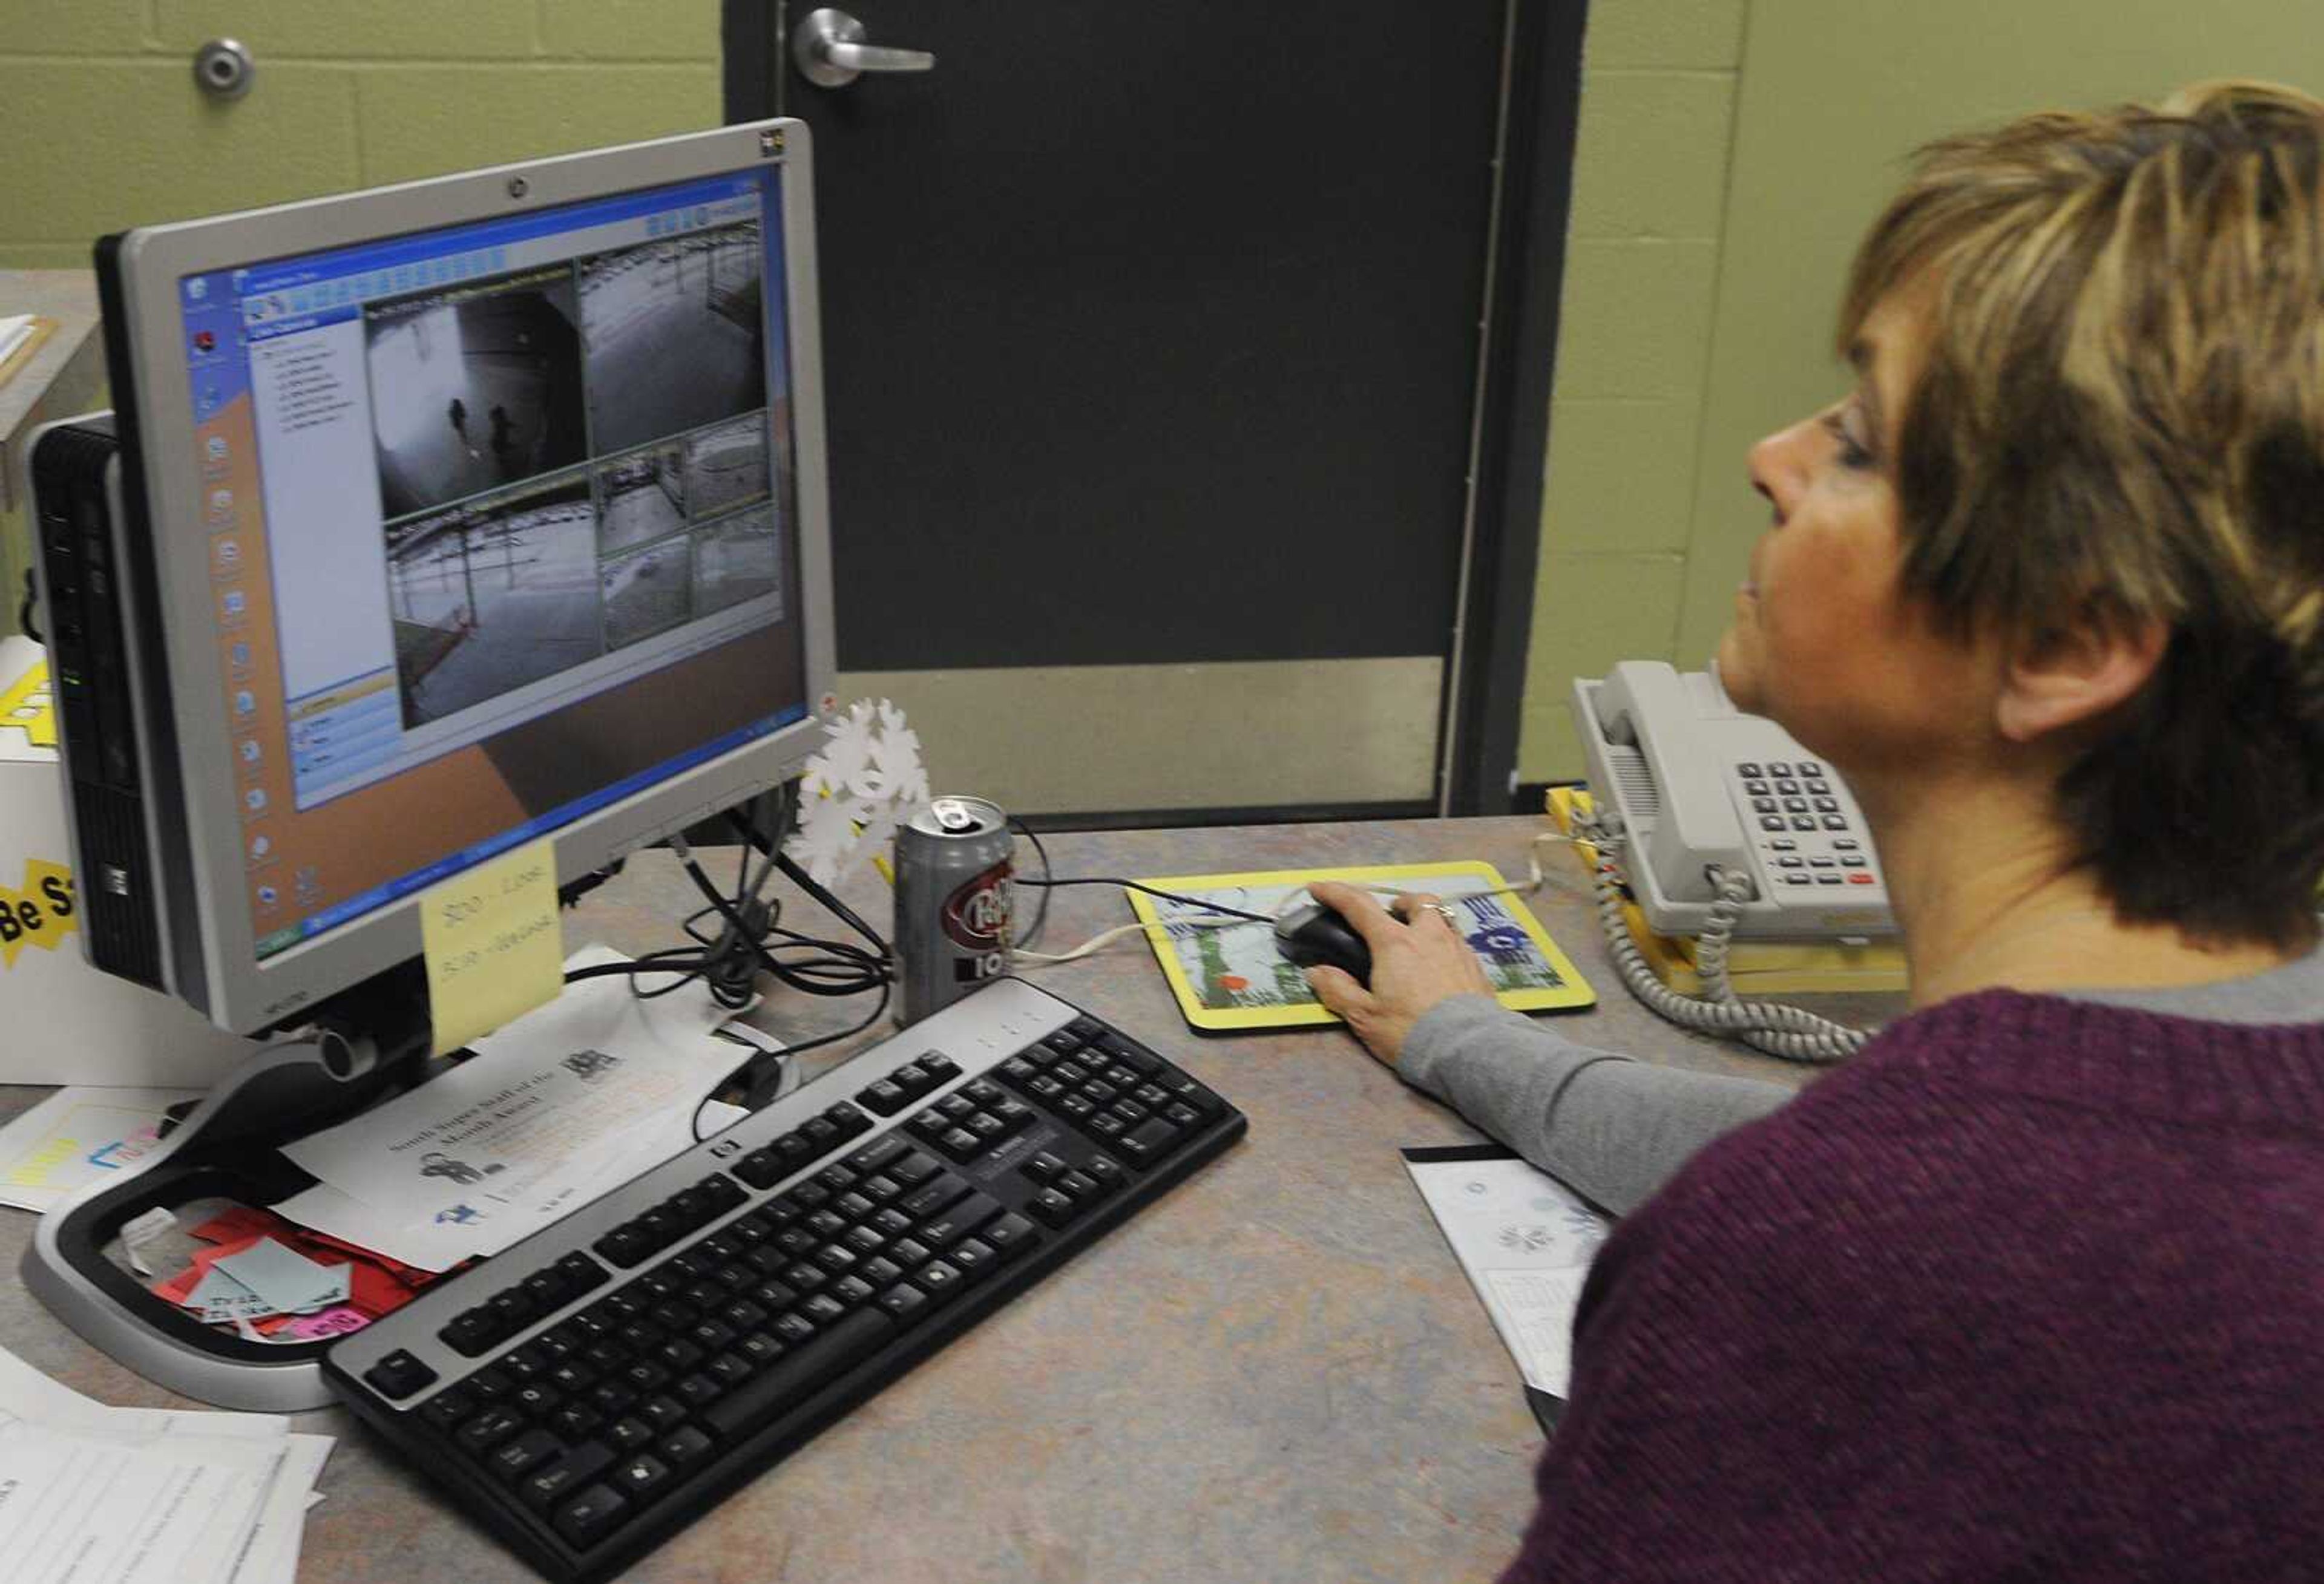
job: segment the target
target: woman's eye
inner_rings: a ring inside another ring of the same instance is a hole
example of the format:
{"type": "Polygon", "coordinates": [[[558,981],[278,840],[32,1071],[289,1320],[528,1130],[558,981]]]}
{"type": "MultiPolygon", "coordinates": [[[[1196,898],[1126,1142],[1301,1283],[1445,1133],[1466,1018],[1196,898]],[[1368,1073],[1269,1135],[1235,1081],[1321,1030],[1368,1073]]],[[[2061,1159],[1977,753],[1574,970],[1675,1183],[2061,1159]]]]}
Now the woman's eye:
{"type": "Polygon", "coordinates": [[[1823,425],[1835,442],[1838,457],[1842,465],[1854,469],[1869,468],[1873,463],[1872,454],[1854,438],[1842,414],[1836,411],[1824,415],[1823,425]]]}

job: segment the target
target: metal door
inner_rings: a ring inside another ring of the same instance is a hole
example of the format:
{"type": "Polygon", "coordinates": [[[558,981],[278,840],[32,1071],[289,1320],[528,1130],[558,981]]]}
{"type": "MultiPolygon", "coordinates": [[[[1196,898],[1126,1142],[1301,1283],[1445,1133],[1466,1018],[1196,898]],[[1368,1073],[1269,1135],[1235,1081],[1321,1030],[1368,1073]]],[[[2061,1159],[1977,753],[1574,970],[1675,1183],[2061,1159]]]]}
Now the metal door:
{"type": "Polygon", "coordinates": [[[842,684],[897,697],[918,725],[937,779],[1035,813],[1220,813],[1435,807],[1471,515],[1511,5],[1497,0],[1414,6],[1292,0],[1259,7],[1203,0],[1130,5],[1059,0],[852,0],[851,11],[726,0],[728,117],[781,112],[807,119],[815,137],[842,684]]]}

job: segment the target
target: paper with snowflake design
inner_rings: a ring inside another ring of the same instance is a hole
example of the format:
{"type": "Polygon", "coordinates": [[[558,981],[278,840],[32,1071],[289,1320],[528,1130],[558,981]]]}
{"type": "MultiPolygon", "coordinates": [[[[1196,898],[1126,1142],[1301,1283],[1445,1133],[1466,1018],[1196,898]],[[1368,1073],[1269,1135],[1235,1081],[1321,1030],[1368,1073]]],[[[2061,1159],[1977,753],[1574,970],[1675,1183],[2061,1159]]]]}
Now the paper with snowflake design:
{"type": "Polygon", "coordinates": [[[784,852],[823,885],[834,885],[844,867],[857,858],[882,859],[890,851],[898,822],[930,799],[929,781],[921,759],[921,744],[899,708],[884,700],[860,700],[826,722],[827,741],[808,761],[802,778],[798,829],[786,843],[784,852]]]}

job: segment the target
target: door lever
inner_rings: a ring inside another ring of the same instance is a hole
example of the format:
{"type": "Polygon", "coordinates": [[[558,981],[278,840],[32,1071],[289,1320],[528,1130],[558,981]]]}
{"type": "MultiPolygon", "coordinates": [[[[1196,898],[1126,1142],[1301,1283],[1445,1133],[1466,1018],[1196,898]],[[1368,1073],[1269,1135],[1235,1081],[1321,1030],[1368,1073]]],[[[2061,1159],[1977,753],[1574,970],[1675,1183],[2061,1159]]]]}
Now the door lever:
{"type": "Polygon", "coordinates": [[[867,32],[861,20],[838,9],[822,8],[807,14],[791,34],[791,53],[798,72],[811,83],[828,89],[844,87],[864,72],[915,72],[931,70],[936,62],[933,52],[872,45],[862,42],[867,32]]]}

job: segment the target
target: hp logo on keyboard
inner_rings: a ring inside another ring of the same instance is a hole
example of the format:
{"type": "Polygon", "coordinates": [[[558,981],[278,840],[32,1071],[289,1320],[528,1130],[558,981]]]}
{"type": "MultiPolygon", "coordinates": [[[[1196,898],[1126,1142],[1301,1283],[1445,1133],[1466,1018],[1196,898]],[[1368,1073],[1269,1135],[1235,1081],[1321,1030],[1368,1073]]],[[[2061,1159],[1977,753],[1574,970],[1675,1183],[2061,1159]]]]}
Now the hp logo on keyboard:
{"type": "Polygon", "coordinates": [[[742,1147],[739,1141],[729,1139],[715,1141],[711,1147],[708,1153],[712,1157],[722,1159],[728,1157],[739,1152],[742,1147]]]}

